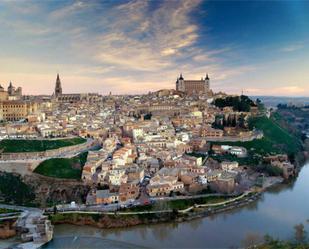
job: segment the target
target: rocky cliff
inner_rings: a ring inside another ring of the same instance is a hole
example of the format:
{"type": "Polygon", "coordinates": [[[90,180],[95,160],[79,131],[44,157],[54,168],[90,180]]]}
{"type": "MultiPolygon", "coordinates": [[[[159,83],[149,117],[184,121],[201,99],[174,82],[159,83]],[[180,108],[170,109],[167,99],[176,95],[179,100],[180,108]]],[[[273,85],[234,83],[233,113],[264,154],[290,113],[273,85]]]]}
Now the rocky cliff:
{"type": "Polygon", "coordinates": [[[49,205],[52,205],[60,203],[69,203],[74,200],[77,203],[84,203],[88,192],[89,191],[89,187],[85,185],[80,181],[74,180],[59,179],[48,177],[33,173],[34,174],[24,176],[23,179],[24,182],[32,187],[35,193],[36,201],[40,206],[45,207],[49,205]]]}

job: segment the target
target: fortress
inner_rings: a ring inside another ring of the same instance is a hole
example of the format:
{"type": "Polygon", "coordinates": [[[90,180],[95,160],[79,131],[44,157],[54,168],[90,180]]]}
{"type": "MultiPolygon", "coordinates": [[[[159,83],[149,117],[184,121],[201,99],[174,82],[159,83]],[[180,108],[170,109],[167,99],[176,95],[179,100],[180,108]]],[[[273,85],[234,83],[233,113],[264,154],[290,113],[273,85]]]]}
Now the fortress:
{"type": "Polygon", "coordinates": [[[207,73],[205,79],[201,78],[201,80],[185,80],[182,75],[181,73],[180,76],[176,81],[176,90],[179,91],[183,92],[188,95],[190,96],[203,95],[208,95],[210,92],[210,80],[207,73]]]}

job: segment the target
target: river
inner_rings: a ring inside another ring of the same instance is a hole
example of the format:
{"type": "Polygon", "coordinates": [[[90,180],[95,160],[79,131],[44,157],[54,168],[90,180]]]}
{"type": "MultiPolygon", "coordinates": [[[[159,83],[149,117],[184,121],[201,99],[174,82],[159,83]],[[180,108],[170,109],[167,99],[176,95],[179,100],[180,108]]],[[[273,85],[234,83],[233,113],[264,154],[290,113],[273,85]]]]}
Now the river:
{"type": "Polygon", "coordinates": [[[56,225],[54,232],[54,239],[49,244],[43,247],[49,249],[94,248],[227,248],[243,246],[245,242],[251,239],[261,237],[267,234],[277,238],[285,239],[289,239],[293,238],[294,230],[293,226],[302,222],[309,233],[309,163],[302,168],[302,169],[296,181],[288,185],[282,185],[274,187],[263,195],[258,201],[247,206],[227,213],[223,213],[212,216],[181,223],[168,223],[119,229],[101,229],[85,226],[82,227],[70,225],[56,225]]]}

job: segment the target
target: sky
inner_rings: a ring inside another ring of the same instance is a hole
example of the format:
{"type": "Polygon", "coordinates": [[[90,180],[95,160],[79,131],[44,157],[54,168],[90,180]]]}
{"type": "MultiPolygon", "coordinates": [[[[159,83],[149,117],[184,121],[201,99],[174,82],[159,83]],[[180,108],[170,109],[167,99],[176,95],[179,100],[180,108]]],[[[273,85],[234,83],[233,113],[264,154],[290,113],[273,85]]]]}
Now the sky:
{"type": "Polygon", "coordinates": [[[222,91],[235,94],[243,92],[248,95],[309,96],[309,1],[213,1],[191,0],[139,0],[127,1],[121,0],[99,1],[94,0],[82,1],[60,0],[56,1],[22,0],[0,0],[0,82],[5,88],[11,80],[15,86],[22,86],[24,94],[53,94],[57,72],[59,72],[64,93],[91,92],[120,94],[145,93],[161,89],[174,88],[177,76],[182,73],[185,79],[199,79],[209,73],[211,87],[215,92],[222,91]]]}

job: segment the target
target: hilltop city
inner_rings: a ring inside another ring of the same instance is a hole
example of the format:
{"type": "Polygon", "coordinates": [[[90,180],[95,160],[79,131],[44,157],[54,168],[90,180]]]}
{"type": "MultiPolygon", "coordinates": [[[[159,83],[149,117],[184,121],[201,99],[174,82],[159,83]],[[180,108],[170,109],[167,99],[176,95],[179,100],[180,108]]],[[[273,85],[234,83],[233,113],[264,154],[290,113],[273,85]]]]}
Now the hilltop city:
{"type": "MultiPolygon", "coordinates": [[[[266,109],[260,99],[253,100],[244,95],[229,95],[222,92],[214,93],[211,89],[210,76],[207,74],[199,80],[187,80],[182,73],[177,78],[174,89],[165,89],[141,95],[110,95],[104,96],[97,93],[64,93],[65,85],[57,74],[54,91],[50,96],[28,96],[22,94],[22,88],[16,88],[10,81],[7,91],[0,87],[0,135],[1,143],[0,162],[1,178],[9,184],[15,182],[13,188],[23,186],[24,191],[13,194],[5,189],[1,189],[1,198],[9,203],[23,205],[31,204],[43,208],[19,219],[18,226],[27,228],[22,235],[23,241],[31,241],[35,243],[44,243],[52,238],[53,224],[64,223],[72,218],[58,215],[58,213],[75,211],[123,214],[160,214],[160,221],[166,211],[184,219],[189,211],[207,210],[212,213],[241,206],[258,198],[259,194],[270,186],[291,179],[297,174],[298,166],[295,155],[301,150],[301,146],[296,138],[281,129],[274,118],[278,113],[266,109]],[[45,224],[42,228],[39,224],[45,224]]],[[[128,226],[131,222],[118,219],[105,226],[128,226]]],[[[80,217],[78,223],[92,224],[80,217]]],[[[141,220],[132,223],[141,224],[141,220]]]]}

